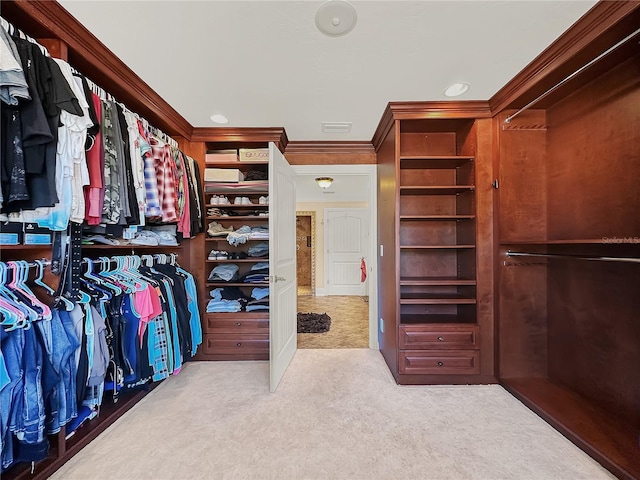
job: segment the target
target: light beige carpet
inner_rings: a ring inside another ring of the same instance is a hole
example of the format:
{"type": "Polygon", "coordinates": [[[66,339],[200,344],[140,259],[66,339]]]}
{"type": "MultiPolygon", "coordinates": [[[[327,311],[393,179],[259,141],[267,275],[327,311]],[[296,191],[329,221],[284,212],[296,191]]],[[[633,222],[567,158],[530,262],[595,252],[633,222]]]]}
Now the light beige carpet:
{"type": "Polygon", "coordinates": [[[320,333],[301,333],[297,335],[298,348],[305,349],[311,349],[362,348],[367,348],[369,344],[369,304],[359,296],[298,296],[298,312],[305,313],[326,313],[332,318],[331,327],[328,332],[320,333]]]}
{"type": "Polygon", "coordinates": [[[298,350],[276,393],[268,393],[268,362],[213,362],[188,364],[181,374],[163,383],[52,477],[57,480],[198,479],[345,479],[364,480],[427,479],[592,480],[613,478],[605,470],[499,386],[396,386],[378,351],[362,349],[298,350]]]}

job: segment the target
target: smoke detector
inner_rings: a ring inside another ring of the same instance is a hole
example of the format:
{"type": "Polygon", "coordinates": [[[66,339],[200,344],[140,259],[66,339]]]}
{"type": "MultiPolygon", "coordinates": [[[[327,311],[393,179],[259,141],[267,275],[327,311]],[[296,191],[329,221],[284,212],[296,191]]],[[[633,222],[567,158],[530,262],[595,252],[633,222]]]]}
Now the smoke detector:
{"type": "Polygon", "coordinates": [[[353,30],[357,21],[357,14],[353,6],[344,0],[330,0],[320,6],[316,12],[315,21],[317,27],[320,32],[328,36],[333,37],[344,36],[353,30]]]}

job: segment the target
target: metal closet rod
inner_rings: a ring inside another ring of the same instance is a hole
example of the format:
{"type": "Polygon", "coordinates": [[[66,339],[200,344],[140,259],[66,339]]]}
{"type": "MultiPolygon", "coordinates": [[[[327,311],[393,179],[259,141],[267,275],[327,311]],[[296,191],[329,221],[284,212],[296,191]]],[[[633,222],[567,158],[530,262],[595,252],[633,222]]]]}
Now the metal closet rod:
{"type": "Polygon", "coordinates": [[[524,111],[528,109],[536,103],[544,98],[577,75],[612,52],[625,43],[640,33],[640,28],[639,28],[611,47],[561,81],[533,100],[513,114],[505,118],[505,123],[510,123],[511,120],[524,111]]]}
{"type": "Polygon", "coordinates": [[[505,254],[510,257],[520,256],[533,257],[558,258],[591,261],[605,261],[609,262],[632,263],[640,263],[640,258],[610,257],[590,257],[570,255],[558,254],[526,253],[528,252],[513,252],[509,251],[505,254]]]}

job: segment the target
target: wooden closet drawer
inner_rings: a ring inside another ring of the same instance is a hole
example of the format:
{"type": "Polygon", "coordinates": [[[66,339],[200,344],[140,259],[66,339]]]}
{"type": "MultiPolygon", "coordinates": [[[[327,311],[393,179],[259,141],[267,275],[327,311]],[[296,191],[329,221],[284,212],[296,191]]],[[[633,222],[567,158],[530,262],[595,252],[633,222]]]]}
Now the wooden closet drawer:
{"type": "Polygon", "coordinates": [[[269,334],[269,322],[268,318],[230,318],[206,317],[203,328],[205,333],[234,334],[242,333],[243,334],[269,334]]]}
{"type": "Polygon", "coordinates": [[[479,326],[475,325],[447,326],[411,325],[400,325],[399,349],[448,349],[452,348],[461,349],[479,349],[479,326]]]}
{"type": "Polygon", "coordinates": [[[464,350],[456,351],[440,351],[436,350],[432,351],[416,350],[418,351],[399,351],[399,373],[404,374],[479,374],[479,351],[464,350]]]}
{"type": "Polygon", "coordinates": [[[204,354],[211,354],[231,355],[238,354],[269,353],[269,334],[206,334],[204,344],[204,354]]]}

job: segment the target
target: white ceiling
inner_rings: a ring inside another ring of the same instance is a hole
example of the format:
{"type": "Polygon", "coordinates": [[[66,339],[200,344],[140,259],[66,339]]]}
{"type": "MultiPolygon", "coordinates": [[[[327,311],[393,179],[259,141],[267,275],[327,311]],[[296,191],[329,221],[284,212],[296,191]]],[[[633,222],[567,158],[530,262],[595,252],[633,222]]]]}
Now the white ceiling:
{"type": "Polygon", "coordinates": [[[427,101],[444,100],[443,90],[452,82],[469,82],[472,88],[459,99],[487,100],[597,2],[591,0],[549,1],[351,1],[359,16],[354,30],[345,37],[324,37],[315,27],[315,12],[323,1],[98,1],[60,0],[61,4],[194,126],[205,127],[215,126],[208,117],[221,112],[230,119],[229,127],[284,127],[290,140],[370,140],[388,101],[427,101]],[[351,133],[321,133],[321,122],[353,122],[351,133]]]}
{"type": "Polygon", "coordinates": [[[316,184],[315,179],[318,175],[297,174],[295,179],[296,185],[296,202],[311,202],[315,203],[332,202],[368,202],[370,197],[369,192],[369,178],[364,175],[356,175],[342,174],[338,172],[338,168],[327,164],[324,175],[330,175],[334,180],[331,186],[325,190],[321,188],[316,184]]]}

